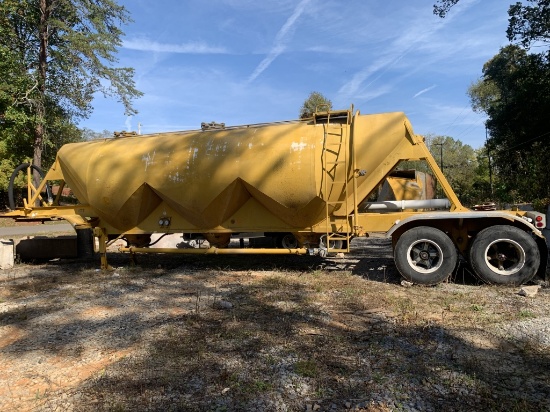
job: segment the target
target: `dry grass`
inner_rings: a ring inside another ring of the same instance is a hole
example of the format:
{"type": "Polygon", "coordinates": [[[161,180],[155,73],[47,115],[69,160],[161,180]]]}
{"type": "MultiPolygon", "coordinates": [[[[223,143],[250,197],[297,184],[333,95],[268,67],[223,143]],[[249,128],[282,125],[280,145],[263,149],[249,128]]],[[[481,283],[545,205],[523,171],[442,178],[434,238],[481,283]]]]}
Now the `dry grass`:
{"type": "MultiPolygon", "coordinates": [[[[548,351],[497,336],[490,331],[500,323],[548,316],[550,294],[542,293],[533,300],[519,297],[509,288],[447,283],[434,287],[402,287],[390,260],[366,262],[362,268],[351,262],[341,271],[324,262],[291,259],[237,261],[229,257],[214,260],[197,257],[176,258],[168,263],[160,257],[146,257],[134,268],[120,260],[116,275],[62,264],[37,267],[34,274],[0,282],[0,299],[5,303],[49,293],[49,298],[0,316],[0,325],[12,324],[24,325],[31,318],[40,317],[42,311],[52,313],[85,301],[115,305],[124,324],[124,317],[135,319],[131,330],[109,349],[116,350],[122,344],[131,351],[78,385],[47,394],[33,404],[39,410],[53,410],[67,406],[80,411],[124,411],[145,410],[226,411],[259,410],[275,411],[336,410],[386,411],[401,410],[448,410],[539,411],[548,407],[550,372],[548,351]],[[221,309],[220,301],[232,303],[230,308],[221,309]]],[[[98,322],[94,327],[97,334],[113,332],[98,322]]],[[[87,345],[84,337],[77,344],[87,345]]]]}

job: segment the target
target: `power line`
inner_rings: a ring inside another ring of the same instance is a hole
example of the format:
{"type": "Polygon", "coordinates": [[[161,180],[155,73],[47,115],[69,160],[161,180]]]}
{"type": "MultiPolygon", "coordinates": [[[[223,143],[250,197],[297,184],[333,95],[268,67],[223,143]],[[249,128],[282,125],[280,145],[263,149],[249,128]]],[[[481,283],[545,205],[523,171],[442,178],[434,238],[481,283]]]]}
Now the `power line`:
{"type": "Polygon", "coordinates": [[[467,136],[470,132],[478,126],[480,125],[480,123],[484,122],[484,119],[479,119],[478,121],[468,126],[455,137],[457,139],[463,136],[467,136]]]}
{"type": "Polygon", "coordinates": [[[524,142],[522,142],[511,147],[504,149],[501,150],[503,151],[510,151],[514,149],[529,143],[534,141],[540,138],[545,136],[550,135],[550,131],[549,131],[540,135],[528,140],[524,142]]]}
{"type": "Polygon", "coordinates": [[[451,128],[463,114],[465,110],[469,108],[469,106],[465,106],[462,110],[453,121],[453,122],[450,123],[445,130],[444,135],[448,132],[447,131],[451,129],[451,128]]]}

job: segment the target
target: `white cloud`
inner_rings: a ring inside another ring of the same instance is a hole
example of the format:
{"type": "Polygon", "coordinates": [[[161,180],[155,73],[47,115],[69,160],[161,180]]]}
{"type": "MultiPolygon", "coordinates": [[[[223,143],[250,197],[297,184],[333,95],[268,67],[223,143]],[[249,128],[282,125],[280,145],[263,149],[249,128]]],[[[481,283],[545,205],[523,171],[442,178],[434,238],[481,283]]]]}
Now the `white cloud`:
{"type": "Polygon", "coordinates": [[[175,44],[161,43],[143,38],[134,38],[136,39],[125,40],[123,44],[123,48],[134,50],[161,53],[195,54],[227,54],[228,52],[225,48],[208,45],[202,42],[191,42],[180,44],[175,44]]]}
{"type": "Polygon", "coordinates": [[[324,53],[331,54],[351,54],[356,52],[354,49],[350,48],[343,47],[323,46],[312,46],[305,49],[306,52],[324,53]]]}
{"type": "Polygon", "coordinates": [[[248,83],[253,82],[262,72],[266,70],[277,57],[284,51],[289,40],[287,36],[291,31],[308,4],[312,0],[302,0],[296,7],[292,15],[287,20],[277,34],[272,47],[267,56],[260,63],[249,77],[248,79],[248,83]]]}
{"type": "Polygon", "coordinates": [[[393,88],[389,85],[385,85],[374,89],[369,89],[356,96],[359,99],[365,102],[376,99],[377,98],[392,92],[393,88]]]}
{"type": "MultiPolygon", "coordinates": [[[[385,51],[379,55],[379,57],[367,67],[355,73],[351,79],[340,87],[339,92],[349,97],[354,97],[364,93],[364,90],[370,87],[381,77],[403,59],[408,53],[416,54],[418,50],[430,44],[437,39],[436,34],[444,27],[448,26],[458,14],[462,12],[478,0],[465,0],[460,3],[460,7],[456,7],[453,14],[448,16],[444,19],[435,18],[433,15],[427,14],[425,9],[421,10],[416,18],[412,18],[409,27],[394,38],[393,41],[388,40],[389,44],[385,51]],[[365,84],[369,78],[369,82],[365,84]]],[[[440,59],[436,56],[441,50],[434,50],[434,56],[428,56],[428,59],[440,59]]]]}
{"type": "Polygon", "coordinates": [[[360,89],[368,88],[370,86],[377,80],[387,71],[398,62],[399,62],[406,53],[406,51],[402,53],[393,53],[384,55],[368,67],[356,73],[349,82],[345,84],[340,88],[339,92],[347,96],[354,96],[362,91],[360,89]],[[377,73],[379,74],[365,86],[363,88],[363,83],[370,77],[377,73]]]}

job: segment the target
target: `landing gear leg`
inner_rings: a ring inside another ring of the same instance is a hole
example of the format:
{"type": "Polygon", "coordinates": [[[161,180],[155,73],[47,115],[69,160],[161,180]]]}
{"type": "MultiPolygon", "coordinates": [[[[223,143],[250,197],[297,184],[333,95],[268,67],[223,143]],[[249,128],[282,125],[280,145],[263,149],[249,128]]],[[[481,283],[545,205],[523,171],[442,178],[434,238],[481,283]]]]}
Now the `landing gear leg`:
{"type": "Polygon", "coordinates": [[[98,238],[99,242],[99,250],[101,262],[101,270],[112,270],[113,268],[108,264],[107,259],[107,247],[108,237],[103,228],[96,227],[94,230],[94,235],[98,238]]]}

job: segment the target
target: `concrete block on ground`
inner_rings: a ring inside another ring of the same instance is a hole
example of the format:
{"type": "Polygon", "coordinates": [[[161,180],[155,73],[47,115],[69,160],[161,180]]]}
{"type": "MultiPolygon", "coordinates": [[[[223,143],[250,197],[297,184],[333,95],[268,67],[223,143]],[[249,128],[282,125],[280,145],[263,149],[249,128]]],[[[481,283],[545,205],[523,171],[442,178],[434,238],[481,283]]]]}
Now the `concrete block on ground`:
{"type": "Polygon", "coordinates": [[[8,269],[13,268],[14,264],[14,241],[10,239],[6,240],[7,239],[0,239],[0,269],[8,269]]]}
{"type": "Polygon", "coordinates": [[[46,237],[37,237],[20,240],[16,247],[16,254],[23,260],[42,259],[65,258],[76,258],[78,254],[77,240],[76,236],[65,236],[61,237],[50,238],[46,237]]]}

